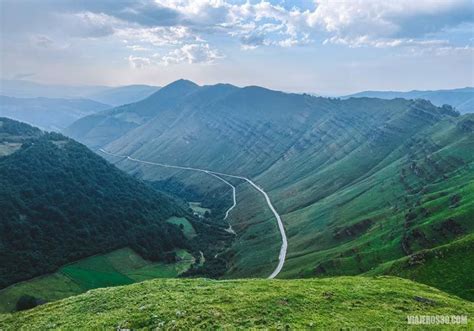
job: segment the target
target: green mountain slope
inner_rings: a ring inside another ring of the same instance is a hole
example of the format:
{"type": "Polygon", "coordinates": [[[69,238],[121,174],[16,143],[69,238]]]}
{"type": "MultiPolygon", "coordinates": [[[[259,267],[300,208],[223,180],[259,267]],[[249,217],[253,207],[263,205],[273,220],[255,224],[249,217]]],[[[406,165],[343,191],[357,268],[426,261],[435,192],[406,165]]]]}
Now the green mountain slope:
{"type": "Polygon", "coordinates": [[[181,230],[166,220],[175,215],[184,215],[182,207],[171,199],[121,171],[93,153],[84,146],[59,134],[43,132],[28,125],[4,118],[0,119],[0,288],[31,277],[54,271],[62,265],[95,254],[108,252],[118,248],[129,246],[145,258],[152,260],[173,260],[173,249],[186,246],[186,240],[181,230]]]}
{"type": "Polygon", "coordinates": [[[389,91],[366,91],[346,96],[343,98],[358,97],[366,97],[388,99],[398,98],[413,99],[425,99],[430,101],[437,106],[441,106],[445,104],[448,104],[454,107],[461,113],[474,113],[474,88],[470,87],[465,88],[446,90],[422,91],[417,91],[417,90],[405,92],[389,91]]]}
{"type": "Polygon", "coordinates": [[[198,86],[193,83],[185,81],[178,81],[178,82],[165,87],[161,89],[145,100],[135,103],[119,106],[119,107],[80,119],[64,130],[64,133],[84,143],[92,148],[97,148],[121,136],[151,119],[157,112],[172,108],[174,105],[179,104],[182,98],[198,89],[198,86]]]}
{"type": "Polygon", "coordinates": [[[474,268],[474,259],[472,259],[470,254],[474,249],[474,235],[471,234],[451,243],[431,249],[423,250],[397,260],[386,263],[367,273],[369,275],[389,274],[412,279],[418,282],[425,283],[443,290],[447,292],[452,293],[470,300],[474,302],[474,280],[472,276],[472,271],[474,268]]]}
{"type": "Polygon", "coordinates": [[[87,99],[65,99],[43,98],[17,98],[4,96],[0,96],[0,116],[26,122],[45,130],[54,131],[60,131],[68,126],[80,118],[112,107],[110,105],[87,99]]]}
{"type": "Polygon", "coordinates": [[[348,328],[407,328],[407,316],[420,315],[465,316],[464,327],[473,328],[474,304],[429,287],[398,278],[341,277],[309,280],[249,280],[215,281],[203,279],[187,280],[154,280],[127,286],[94,290],[88,293],[49,304],[24,312],[0,315],[0,327],[4,330],[31,329],[153,329],[157,328],[174,329],[242,328],[247,329],[299,329],[314,328],[319,329],[348,328]]]}
{"type": "MultiPolygon", "coordinates": [[[[85,118],[73,124],[75,137],[96,148],[102,147],[111,152],[149,161],[196,167],[250,177],[267,191],[283,219],[289,242],[287,260],[280,277],[308,277],[365,273],[387,262],[453,242],[473,232],[474,207],[473,203],[474,157],[474,118],[469,114],[461,116],[450,107],[437,107],[423,100],[356,98],[341,100],[278,92],[256,87],[238,88],[230,85],[198,86],[188,81],[178,81],[165,87],[144,101],[85,118]]],[[[260,195],[247,184],[234,179],[229,179],[237,188],[237,204],[229,219],[238,236],[223,258],[227,259],[228,277],[268,276],[276,264],[280,245],[280,238],[275,221],[260,195]]],[[[121,168],[149,180],[175,180],[202,191],[209,196],[215,196],[219,185],[202,174],[166,169],[115,157],[107,157],[121,168]]],[[[466,257],[472,257],[473,251],[465,250],[466,257]]]]}

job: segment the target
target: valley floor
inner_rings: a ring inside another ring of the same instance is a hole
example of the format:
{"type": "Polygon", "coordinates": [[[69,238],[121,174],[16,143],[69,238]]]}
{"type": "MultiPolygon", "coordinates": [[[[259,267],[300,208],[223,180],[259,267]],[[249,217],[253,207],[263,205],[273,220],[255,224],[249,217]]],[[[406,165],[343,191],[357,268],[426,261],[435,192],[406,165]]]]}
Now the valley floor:
{"type": "MultiPolygon", "coordinates": [[[[309,328],[406,328],[408,316],[458,316],[461,321],[465,321],[464,327],[473,329],[474,304],[425,285],[394,277],[337,277],[333,278],[294,280],[264,280],[260,279],[217,281],[205,279],[156,279],[126,286],[93,290],[81,295],[44,305],[28,311],[11,314],[0,315],[0,330],[33,329],[147,329],[162,328],[166,329],[215,328],[292,328],[296,329],[309,328]]],[[[437,325],[448,329],[454,325],[437,325]]],[[[428,327],[421,324],[420,329],[428,327]]]]}
{"type": "MultiPolygon", "coordinates": [[[[99,149],[99,151],[107,155],[121,158],[130,161],[155,166],[174,169],[185,170],[202,173],[212,176],[232,187],[233,193],[233,204],[226,212],[224,220],[228,217],[229,213],[236,205],[236,188],[231,183],[221,177],[228,177],[246,182],[254,189],[264,197],[265,204],[267,205],[276,220],[281,237],[281,245],[278,256],[278,263],[276,267],[268,277],[270,279],[276,278],[281,271],[284,265],[288,247],[288,243],[284,225],[280,215],[276,210],[272,203],[270,198],[266,192],[252,180],[243,176],[235,175],[204,169],[192,167],[173,165],[162,163],[151,162],[133,158],[128,155],[120,155],[108,152],[103,149],[99,149]]],[[[233,232],[231,225],[229,229],[233,232]]]]}

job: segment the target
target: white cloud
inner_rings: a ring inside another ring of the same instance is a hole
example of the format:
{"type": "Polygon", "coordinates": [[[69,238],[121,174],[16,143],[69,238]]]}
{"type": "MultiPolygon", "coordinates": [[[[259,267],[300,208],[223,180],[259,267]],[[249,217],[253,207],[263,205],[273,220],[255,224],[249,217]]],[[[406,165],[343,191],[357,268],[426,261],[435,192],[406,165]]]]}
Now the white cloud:
{"type": "Polygon", "coordinates": [[[416,43],[416,39],[429,39],[428,34],[438,32],[448,26],[460,24],[464,20],[472,20],[472,0],[452,0],[448,1],[426,0],[413,1],[409,0],[386,1],[378,0],[364,0],[340,1],[316,0],[316,9],[307,15],[307,22],[310,27],[321,29],[329,34],[326,42],[342,44],[354,47],[362,46],[389,47],[401,46],[408,44],[412,45],[416,43]]]}
{"type": "MultiPolygon", "coordinates": [[[[62,22],[71,35],[80,38],[93,38],[110,37],[125,42],[125,47],[133,52],[141,51],[146,57],[129,56],[128,60],[135,69],[155,63],[156,59],[150,60],[154,53],[167,54],[160,57],[159,63],[168,65],[174,63],[212,63],[223,56],[216,48],[215,40],[231,39],[240,42],[241,49],[250,50],[260,47],[290,47],[309,44],[319,40],[326,44],[338,44],[350,47],[405,48],[410,52],[415,48],[441,48],[445,51],[466,45],[452,45],[449,39],[435,34],[456,27],[463,23],[472,24],[472,10],[473,0],[399,0],[395,1],[379,0],[314,0],[314,7],[307,9],[289,8],[268,0],[237,2],[226,0],[143,0],[136,3],[131,2],[119,11],[117,6],[100,6],[95,9],[91,7],[78,12],[60,14],[62,22]]],[[[50,42],[46,38],[35,40],[38,47],[50,47],[50,42]]]]}
{"type": "Polygon", "coordinates": [[[88,38],[98,38],[113,35],[115,31],[115,29],[128,23],[109,15],[102,13],[97,13],[86,11],[82,12],[79,12],[72,15],[61,15],[62,26],[69,30],[73,36],[88,38]]]}
{"type": "MultiPolygon", "coordinates": [[[[140,45],[128,45],[126,46],[129,50],[130,49],[133,51],[147,51],[150,49],[145,47],[144,47],[140,45]]],[[[127,42],[129,41],[125,40],[126,43],[129,43],[127,42]]]]}
{"type": "Polygon", "coordinates": [[[189,28],[183,26],[159,27],[153,27],[129,26],[121,29],[117,29],[115,35],[128,42],[138,42],[152,45],[153,46],[160,46],[179,45],[188,40],[196,40],[196,38],[191,32],[189,28]]]}
{"type": "Polygon", "coordinates": [[[305,13],[298,9],[289,10],[265,0],[255,3],[248,2],[237,4],[222,0],[156,0],[157,5],[176,11],[182,19],[182,24],[186,25],[195,33],[224,33],[241,41],[244,49],[251,49],[265,45],[271,45],[287,47],[300,44],[307,39],[306,34],[300,28],[307,28],[305,21],[305,13]]]}
{"type": "Polygon", "coordinates": [[[160,64],[166,65],[175,64],[186,63],[193,64],[197,63],[206,64],[212,64],[215,60],[223,57],[216,49],[212,49],[208,44],[200,43],[202,44],[186,44],[181,47],[170,52],[164,56],[159,56],[158,54],[155,56],[160,64]]]}
{"type": "Polygon", "coordinates": [[[457,25],[464,21],[472,21],[473,0],[452,0],[448,1],[430,0],[399,0],[395,1],[377,0],[347,0],[343,1],[315,0],[313,9],[304,10],[296,7],[289,9],[266,0],[255,2],[236,3],[223,0],[155,0],[156,5],[175,11],[183,18],[182,23],[189,27],[192,32],[225,32],[232,37],[236,37],[241,41],[243,49],[252,49],[262,46],[275,46],[288,47],[310,43],[316,37],[323,38],[326,43],[343,44],[352,47],[367,46],[380,47],[395,47],[409,45],[424,46],[422,42],[433,37],[427,36],[448,27],[457,25]]]}
{"type": "Polygon", "coordinates": [[[152,62],[150,58],[144,57],[140,57],[131,55],[128,57],[128,61],[131,67],[135,69],[139,68],[143,68],[152,64],[152,62]]]}

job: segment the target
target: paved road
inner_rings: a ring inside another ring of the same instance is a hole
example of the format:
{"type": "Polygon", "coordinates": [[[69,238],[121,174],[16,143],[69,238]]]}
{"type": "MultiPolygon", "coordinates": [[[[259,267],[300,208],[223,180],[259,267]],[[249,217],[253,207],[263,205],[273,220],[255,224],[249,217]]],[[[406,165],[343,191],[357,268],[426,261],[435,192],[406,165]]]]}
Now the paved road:
{"type": "MultiPolygon", "coordinates": [[[[225,214],[224,220],[226,220],[228,217],[230,212],[236,205],[236,189],[234,185],[233,185],[229,182],[219,176],[216,175],[210,172],[208,172],[206,173],[218,179],[226,184],[232,188],[233,204],[230,208],[228,208],[225,214]]],[[[231,225],[229,221],[228,223],[229,227],[226,230],[226,231],[235,235],[236,234],[231,225]]]]}
{"type": "Polygon", "coordinates": [[[125,158],[131,161],[147,164],[176,169],[198,171],[208,174],[217,178],[229,185],[233,188],[233,197],[234,203],[232,207],[227,210],[225,218],[227,218],[229,212],[236,206],[235,189],[233,185],[222,178],[220,176],[235,178],[243,180],[247,182],[263,195],[269,207],[276,219],[282,240],[282,244],[280,249],[278,265],[268,278],[271,279],[275,278],[280,272],[283,267],[286,257],[287,249],[288,245],[285,230],[280,216],[274,207],[267,193],[260,187],[248,178],[241,176],[228,174],[204,169],[199,168],[179,166],[140,160],[126,155],[120,155],[108,152],[102,149],[98,149],[101,152],[108,155],[125,158]]]}

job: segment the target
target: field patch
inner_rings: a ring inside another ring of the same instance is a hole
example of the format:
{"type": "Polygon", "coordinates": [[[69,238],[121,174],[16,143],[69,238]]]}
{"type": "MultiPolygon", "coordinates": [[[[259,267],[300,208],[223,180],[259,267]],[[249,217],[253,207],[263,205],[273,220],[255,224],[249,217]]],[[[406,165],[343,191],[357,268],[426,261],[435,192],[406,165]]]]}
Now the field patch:
{"type": "Polygon", "coordinates": [[[185,250],[176,250],[178,260],[174,263],[151,262],[144,259],[129,248],[123,248],[107,254],[93,256],[62,267],[56,273],[36,278],[10,286],[0,291],[0,313],[13,311],[19,298],[24,295],[30,295],[48,302],[54,301],[85,292],[91,289],[131,284],[137,282],[157,278],[174,278],[187,271],[195,261],[194,257],[185,250]]]}
{"type": "Polygon", "coordinates": [[[169,223],[174,224],[181,228],[184,234],[188,239],[192,239],[193,238],[197,235],[195,230],[191,223],[185,218],[183,217],[179,217],[173,216],[166,221],[169,223]]]}
{"type": "Polygon", "coordinates": [[[201,202],[189,202],[189,205],[192,210],[199,215],[203,216],[206,212],[207,212],[211,213],[211,209],[202,207],[201,202]]]}

